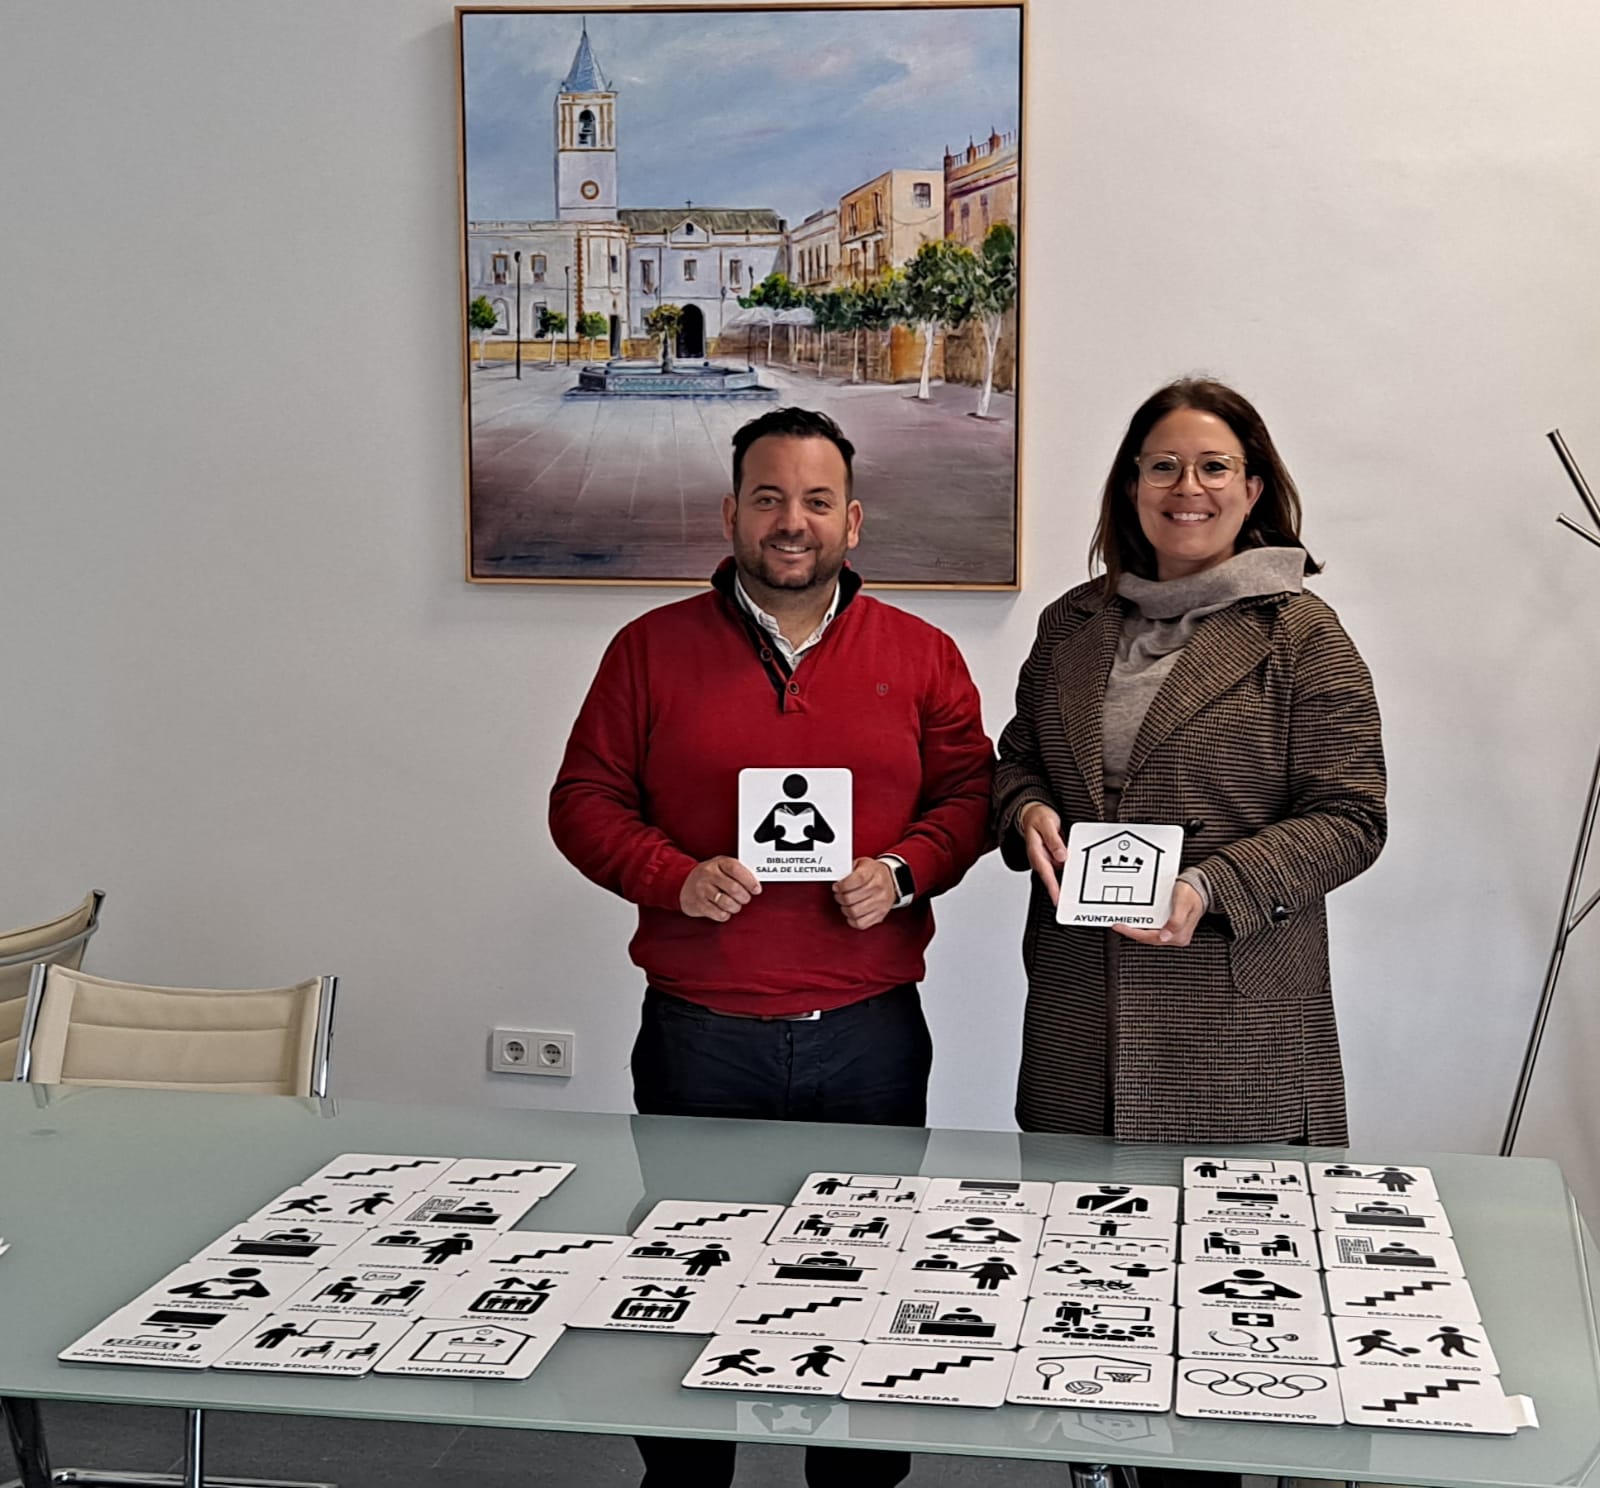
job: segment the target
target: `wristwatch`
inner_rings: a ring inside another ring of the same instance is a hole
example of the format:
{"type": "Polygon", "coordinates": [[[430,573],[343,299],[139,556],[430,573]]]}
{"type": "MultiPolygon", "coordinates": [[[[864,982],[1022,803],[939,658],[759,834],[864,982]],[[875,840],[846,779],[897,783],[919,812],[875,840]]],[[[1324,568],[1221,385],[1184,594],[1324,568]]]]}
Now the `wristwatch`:
{"type": "Polygon", "coordinates": [[[916,890],[914,878],[910,867],[903,861],[891,855],[885,855],[879,859],[890,867],[897,895],[893,908],[901,908],[910,904],[914,899],[916,890]]]}

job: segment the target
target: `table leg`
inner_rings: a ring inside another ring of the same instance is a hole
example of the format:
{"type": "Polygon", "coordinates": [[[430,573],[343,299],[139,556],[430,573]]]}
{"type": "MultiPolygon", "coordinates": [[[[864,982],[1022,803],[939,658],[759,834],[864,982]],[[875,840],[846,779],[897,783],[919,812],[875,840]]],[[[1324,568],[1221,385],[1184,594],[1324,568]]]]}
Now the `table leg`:
{"type": "Polygon", "coordinates": [[[0,1398],[0,1412],[4,1417],[11,1445],[19,1468],[21,1488],[51,1488],[51,1472],[42,1422],[37,1401],[13,1398],[0,1398]]]}
{"type": "Polygon", "coordinates": [[[185,1413],[185,1436],[182,1480],[183,1488],[204,1488],[204,1462],[203,1413],[197,1409],[188,1409],[185,1413]]]}
{"type": "Polygon", "coordinates": [[[1071,1488],[1117,1488],[1112,1468],[1105,1464],[1075,1463],[1070,1463],[1071,1488]]]}

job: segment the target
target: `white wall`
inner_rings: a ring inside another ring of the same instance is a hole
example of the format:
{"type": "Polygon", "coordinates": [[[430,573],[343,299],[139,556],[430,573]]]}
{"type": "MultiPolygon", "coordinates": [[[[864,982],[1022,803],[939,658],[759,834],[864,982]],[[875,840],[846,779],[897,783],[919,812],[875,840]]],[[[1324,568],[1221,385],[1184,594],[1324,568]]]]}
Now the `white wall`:
{"type": "MultiPolygon", "coordinates": [[[[568,723],[609,634],[664,592],[469,587],[462,582],[453,18],[445,1],[65,3],[8,10],[0,92],[0,671],[8,701],[0,769],[0,922],[54,913],[94,883],[112,895],[91,966],[148,981],[251,983],[334,969],[344,978],[336,1070],[344,1093],[500,1104],[622,1108],[639,979],[624,957],[631,912],[578,878],[550,848],[542,808],[568,723]],[[567,1086],[485,1074],[485,1030],[498,1020],[576,1029],[579,1072],[567,1086]]],[[[1359,1141],[1492,1150],[1521,1055],[1600,723],[1600,556],[1551,521],[1573,499],[1541,436],[1556,423],[1599,478],[1599,8],[1584,0],[1522,6],[1478,0],[1231,0],[1108,4],[1035,0],[1027,119],[1026,588],[1020,596],[917,595],[906,602],[962,641],[997,731],[1039,607],[1083,574],[1093,492],[1131,406],[1171,374],[1207,367],[1257,398],[1303,487],[1322,593],[1340,609],[1379,680],[1392,772],[1392,842],[1377,868],[1334,899],[1335,969],[1359,1141]]],[[[989,859],[946,904],[926,989],[939,1047],[932,1114],[942,1124],[1008,1126],[1019,1015],[1022,885],[989,859]]],[[[1558,1143],[1568,1095],[1542,1090],[1543,1142],[1558,1143]]]]}

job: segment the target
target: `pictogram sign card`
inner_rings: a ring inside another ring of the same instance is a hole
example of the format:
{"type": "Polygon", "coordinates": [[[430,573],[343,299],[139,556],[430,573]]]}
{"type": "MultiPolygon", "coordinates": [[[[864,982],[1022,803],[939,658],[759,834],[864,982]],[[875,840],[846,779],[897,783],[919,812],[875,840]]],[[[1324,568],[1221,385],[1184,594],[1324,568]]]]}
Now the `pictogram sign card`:
{"type": "Polygon", "coordinates": [[[1038,1257],[1031,1280],[1030,1294],[1035,1297],[1067,1297],[1092,1300],[1098,1299],[1170,1304],[1174,1301],[1178,1267],[1170,1260],[1117,1260],[1087,1259],[1050,1252],[1038,1257]]]}
{"type": "Polygon", "coordinates": [[[887,1284],[888,1290],[909,1295],[956,1297],[996,1297],[1026,1299],[1033,1261],[1008,1250],[985,1254],[964,1252],[958,1255],[940,1252],[901,1256],[887,1284]]]}
{"type": "Polygon", "coordinates": [[[598,1278],[609,1270],[632,1242],[632,1236],[601,1234],[514,1230],[494,1236],[476,1256],[478,1265],[517,1271],[533,1271],[554,1276],[567,1275],[598,1278]]]}
{"type": "Polygon", "coordinates": [[[1318,1197],[1314,1203],[1319,1228],[1327,1230],[1409,1230],[1431,1235],[1449,1236],[1452,1232],[1450,1222],[1442,1204],[1437,1201],[1417,1198],[1359,1197],[1343,1194],[1318,1197]]]}
{"type": "Polygon", "coordinates": [[[1185,1308],[1210,1308],[1224,1310],[1259,1308],[1280,1312],[1324,1312],[1322,1277],[1310,1268],[1264,1264],[1256,1266],[1185,1266],[1179,1269],[1178,1304],[1185,1308]]]}
{"type": "Polygon", "coordinates": [[[930,1348],[915,1344],[876,1344],[867,1346],[859,1356],[843,1391],[844,1399],[996,1408],[1004,1402],[1014,1356],[1008,1352],[971,1348],[930,1348]]]}
{"type": "Polygon", "coordinates": [[[1051,1222],[1046,1228],[1052,1232],[1063,1229],[1058,1220],[1079,1220],[1087,1227],[1079,1233],[1094,1233],[1105,1220],[1174,1226],[1178,1220],[1179,1189],[1171,1186],[1073,1182],[1054,1183],[1048,1214],[1051,1222]]]}
{"type": "Polygon", "coordinates": [[[172,1272],[135,1299],[129,1306],[198,1307],[260,1316],[275,1310],[307,1283],[308,1273],[304,1267],[254,1263],[219,1265],[203,1261],[187,1263],[172,1272]]]}
{"type": "Polygon", "coordinates": [[[1302,1194],[1259,1194],[1248,1190],[1199,1189],[1186,1191],[1183,1208],[1183,1223],[1193,1226],[1239,1223],[1282,1227],[1293,1226],[1311,1229],[1315,1223],[1313,1202],[1309,1196],[1302,1194]]]}
{"type": "Polygon", "coordinates": [[[445,1175],[457,1159],[451,1157],[348,1153],[333,1159],[305,1179],[306,1185],[352,1187],[364,1190],[377,1190],[401,1195],[430,1186],[445,1175]]]}
{"type": "Polygon", "coordinates": [[[504,1318],[491,1321],[427,1319],[416,1322],[375,1364],[374,1373],[488,1379],[520,1380],[528,1378],[558,1341],[563,1330],[558,1326],[538,1325],[504,1318]]]}
{"type": "Polygon", "coordinates": [[[988,1296],[969,1298],[940,1297],[892,1293],[877,1300],[878,1306],[865,1335],[869,1343],[902,1343],[957,1348],[1011,1349],[1017,1347],[1026,1305],[1021,1299],[1002,1299],[988,1296]]]}
{"type": "Polygon", "coordinates": [[[930,1181],[920,1206],[921,1213],[981,1213],[993,1215],[1033,1215],[1042,1217],[1049,1211],[1053,1185],[1047,1182],[981,1178],[938,1178],[930,1181]]]}
{"type": "Polygon", "coordinates": [[[222,1265],[261,1264],[316,1269],[328,1264],[349,1246],[360,1241],[366,1232],[350,1225],[287,1224],[246,1225],[212,1241],[195,1257],[195,1261],[222,1265]]]}
{"type": "Polygon", "coordinates": [[[1462,1276],[1379,1272],[1369,1273],[1353,1269],[1329,1270],[1324,1277],[1331,1313],[1361,1319],[1411,1319],[1434,1322],[1476,1321],[1481,1314],[1468,1282],[1462,1276]]]}
{"type": "Polygon", "coordinates": [[[879,1247],[869,1248],[782,1244],[764,1248],[743,1280],[750,1286],[797,1288],[827,1287],[831,1289],[878,1293],[886,1289],[891,1272],[900,1258],[899,1253],[879,1247]]]}
{"type": "Polygon", "coordinates": [[[1086,1301],[1069,1298],[1035,1298],[1027,1304],[1019,1341],[1023,1347],[1067,1346],[1124,1353],[1167,1355],[1172,1354],[1177,1312],[1171,1305],[1145,1304],[1122,1301],[1086,1301]]]}
{"type": "Polygon", "coordinates": [[[499,1159],[461,1158],[452,1165],[441,1180],[429,1185],[430,1189],[444,1193],[456,1192],[477,1195],[489,1193],[524,1197],[530,1205],[553,1192],[575,1169],[574,1163],[532,1159],[499,1159]]]}
{"type": "Polygon", "coordinates": [[[1017,1356],[1006,1398],[1009,1403],[1060,1407],[1073,1409],[1167,1411],[1172,1401],[1174,1360],[1147,1355],[1083,1352],[1058,1347],[1024,1348],[1017,1356]]]}
{"type": "Polygon", "coordinates": [[[1040,1243],[1040,1257],[1048,1255],[1055,1259],[1067,1256],[1084,1259],[1143,1261],[1149,1264],[1170,1263],[1178,1258],[1177,1226],[1160,1238],[1126,1239],[1086,1235],[1057,1234],[1049,1232],[1047,1220],[1047,1230],[1040,1243]]]}
{"type": "Polygon", "coordinates": [[[764,1335],[717,1334],[710,1341],[683,1378],[682,1385],[693,1388],[830,1396],[838,1396],[864,1346],[853,1340],[790,1341],[764,1335]]]}
{"type": "Polygon", "coordinates": [[[1103,927],[1119,924],[1156,930],[1170,919],[1173,888],[1179,870],[1184,838],[1183,827],[1175,825],[1076,822],[1070,827],[1056,920],[1065,925],[1103,927]]]}
{"type": "Polygon", "coordinates": [[[1069,1214],[1047,1216],[1044,1222],[1045,1238],[1062,1237],[1095,1238],[1110,1240],[1159,1240],[1176,1247],[1177,1221],[1155,1221],[1143,1218],[1125,1219],[1111,1217],[1101,1218],[1069,1214]]]}
{"type": "Polygon", "coordinates": [[[1030,1258],[1037,1252],[1044,1221],[1038,1216],[1012,1215],[931,1213],[917,1215],[910,1223],[902,1248],[909,1253],[924,1254],[932,1252],[983,1249],[987,1251],[1020,1251],[1030,1258]]]}
{"type": "Polygon", "coordinates": [[[260,1315],[199,1304],[176,1305],[139,1303],[118,1310],[58,1354],[60,1360],[72,1362],[143,1365],[169,1368],[202,1369],[208,1367],[257,1324],[260,1315]]]}
{"type": "Polygon", "coordinates": [[[640,1282],[622,1278],[603,1279],[569,1320],[568,1326],[599,1330],[710,1335],[739,1292],[736,1282],[712,1278],[695,1282],[640,1282]]]}
{"type": "Polygon", "coordinates": [[[742,1283],[763,1249],[755,1240],[725,1242],[712,1238],[679,1239],[657,1232],[631,1237],[620,1256],[612,1261],[606,1273],[609,1277],[648,1281],[696,1280],[714,1277],[742,1283]]]}
{"type": "Polygon", "coordinates": [[[739,778],[739,860],[761,881],[819,880],[833,883],[847,876],[852,869],[852,778],[850,769],[805,767],[743,768],[739,778]]]}
{"type": "Polygon", "coordinates": [[[1319,1233],[1323,1266],[1328,1271],[1351,1269],[1395,1275],[1465,1275],[1454,1242],[1447,1237],[1408,1230],[1397,1231],[1381,1230],[1328,1230],[1319,1233]]]}
{"type": "Polygon", "coordinates": [[[876,1293],[821,1287],[804,1290],[792,1287],[741,1286],[717,1326],[717,1333],[741,1333],[756,1336],[864,1340],[880,1298],[876,1293]]]}
{"type": "Polygon", "coordinates": [[[1442,1368],[1419,1371],[1388,1370],[1362,1361],[1339,1370],[1344,1397],[1346,1421],[1365,1427],[1389,1427],[1502,1435],[1511,1435],[1521,1428],[1539,1425],[1532,1400],[1527,1396],[1506,1396],[1498,1378],[1442,1368]]]}
{"type": "Polygon", "coordinates": [[[1399,1370],[1436,1369],[1467,1375],[1498,1374],[1498,1365],[1484,1328],[1475,1321],[1442,1322],[1338,1316],[1332,1320],[1340,1364],[1399,1370]]]}
{"type": "Polygon", "coordinates": [[[279,1314],[258,1320],[253,1330],[215,1363],[218,1368],[226,1370],[354,1376],[368,1373],[381,1355],[406,1332],[410,1322],[403,1318],[378,1318],[312,1313],[279,1314]]]}
{"type": "Polygon", "coordinates": [[[1438,1200],[1438,1195],[1430,1169],[1414,1164],[1342,1163],[1316,1163],[1309,1165],[1312,1192],[1319,1197],[1335,1194],[1351,1194],[1364,1197],[1379,1196],[1438,1200]]]}
{"type": "Polygon", "coordinates": [[[1308,1312],[1288,1312],[1240,1307],[1230,1313],[1210,1308],[1184,1308],[1178,1314],[1178,1353],[1189,1359],[1234,1361],[1245,1364],[1263,1360],[1275,1364],[1314,1364],[1328,1367],[1338,1363],[1333,1335],[1326,1317],[1308,1312]]]}
{"type": "Polygon", "coordinates": [[[796,1192],[791,1204],[797,1207],[836,1204],[859,1208],[915,1212],[931,1180],[915,1176],[858,1174],[840,1171],[811,1173],[796,1192]]]}
{"type": "Polygon", "coordinates": [[[1202,1361],[1184,1358],[1177,1366],[1176,1411],[1181,1416],[1236,1420],[1254,1420],[1301,1424],[1342,1425],[1345,1420],[1337,1370],[1307,1365],[1202,1361]]]}
{"type": "Polygon", "coordinates": [[[522,1194],[471,1191],[458,1188],[436,1187],[411,1193],[384,1222],[397,1226],[447,1226],[453,1229],[467,1228],[488,1233],[509,1230],[538,1200],[522,1194]]]}
{"type": "Polygon", "coordinates": [[[338,1226],[354,1232],[392,1221],[409,1197],[409,1193],[382,1189],[362,1189],[319,1181],[313,1181],[284,1190],[244,1222],[244,1226],[264,1225],[287,1228],[296,1225],[314,1226],[324,1230],[338,1226]]]}
{"type": "Polygon", "coordinates": [[[770,1242],[775,1245],[803,1244],[809,1247],[832,1246],[861,1249],[898,1250],[915,1220],[916,1215],[842,1206],[790,1207],[771,1229],[770,1242]]]}
{"type": "Polygon", "coordinates": [[[466,1228],[455,1229],[425,1226],[386,1226],[371,1231],[345,1249],[334,1263],[344,1268],[355,1266],[394,1266],[411,1267],[455,1276],[478,1259],[494,1236],[466,1228]]]}
{"type": "Polygon", "coordinates": [[[1217,1224],[1186,1224],[1180,1228],[1181,1259],[1186,1263],[1234,1266],[1267,1263],[1283,1266],[1319,1267],[1319,1253],[1316,1232],[1308,1228],[1231,1223],[1217,1224]]]}
{"type": "Polygon", "coordinates": [[[314,1275],[287,1299],[280,1312],[297,1314],[414,1319],[427,1314],[435,1298],[448,1290],[455,1280],[454,1275],[416,1269],[379,1266],[341,1268],[337,1265],[314,1275]]]}
{"type": "Polygon", "coordinates": [[[536,1330],[559,1328],[572,1316],[597,1284],[598,1278],[478,1268],[455,1280],[452,1286],[437,1298],[430,1314],[439,1319],[512,1322],[536,1330]]]}
{"type": "Polygon", "coordinates": [[[1217,1158],[1200,1156],[1185,1158],[1183,1164],[1183,1183],[1186,1188],[1258,1189],[1278,1193],[1308,1193],[1309,1188],[1305,1163],[1293,1160],[1271,1160],[1256,1158],[1217,1158]]]}
{"type": "Polygon", "coordinates": [[[635,1237],[647,1236],[656,1232],[686,1242],[713,1238],[728,1242],[763,1242],[785,1211],[784,1206],[773,1204],[750,1204],[735,1202],[668,1199],[660,1201],[634,1230],[635,1237]]]}

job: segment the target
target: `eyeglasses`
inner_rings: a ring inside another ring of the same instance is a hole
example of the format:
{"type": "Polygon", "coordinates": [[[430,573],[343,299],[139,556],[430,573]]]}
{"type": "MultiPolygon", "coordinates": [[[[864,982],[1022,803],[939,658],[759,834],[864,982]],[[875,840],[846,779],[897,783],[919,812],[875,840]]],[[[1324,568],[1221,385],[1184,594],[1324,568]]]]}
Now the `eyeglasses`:
{"type": "Polygon", "coordinates": [[[1173,453],[1150,452],[1135,456],[1135,462],[1145,483],[1156,489],[1168,489],[1179,483],[1185,471],[1192,468],[1196,479],[1202,488],[1216,490],[1226,487],[1235,476],[1243,474],[1247,467],[1245,456],[1214,452],[1203,453],[1192,461],[1185,461],[1173,453]]]}

